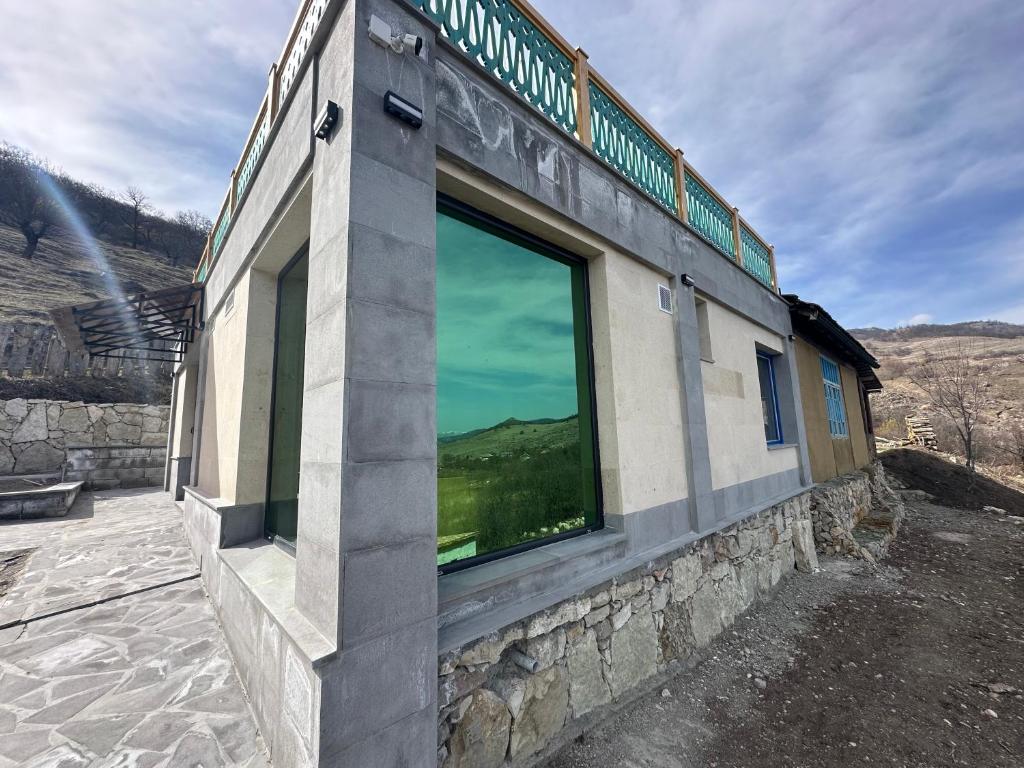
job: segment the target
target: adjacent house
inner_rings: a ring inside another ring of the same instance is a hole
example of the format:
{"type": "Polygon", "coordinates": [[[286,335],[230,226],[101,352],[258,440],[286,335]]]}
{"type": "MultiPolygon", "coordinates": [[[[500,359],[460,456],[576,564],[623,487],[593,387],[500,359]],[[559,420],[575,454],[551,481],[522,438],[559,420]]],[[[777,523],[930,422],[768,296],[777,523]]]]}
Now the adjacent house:
{"type": "Polygon", "coordinates": [[[793,335],[801,306],[779,294],[773,246],[560,35],[523,0],[304,0],[270,81],[196,276],[202,299],[140,315],[157,348],[174,347],[176,367],[167,488],[182,500],[186,530],[275,765],[405,766],[530,764],[592,716],[706,644],[813,552],[808,489],[818,477],[868,462],[861,407],[861,359],[830,335],[793,335]],[[842,429],[859,434],[847,452],[817,443],[842,429]]]}
{"type": "Polygon", "coordinates": [[[875,460],[875,451],[869,393],[883,389],[875,373],[880,364],[853,336],[839,325],[821,306],[800,300],[798,296],[787,293],[784,297],[789,303],[800,383],[800,396],[806,431],[812,478],[817,484],[865,467],[875,460]]]}

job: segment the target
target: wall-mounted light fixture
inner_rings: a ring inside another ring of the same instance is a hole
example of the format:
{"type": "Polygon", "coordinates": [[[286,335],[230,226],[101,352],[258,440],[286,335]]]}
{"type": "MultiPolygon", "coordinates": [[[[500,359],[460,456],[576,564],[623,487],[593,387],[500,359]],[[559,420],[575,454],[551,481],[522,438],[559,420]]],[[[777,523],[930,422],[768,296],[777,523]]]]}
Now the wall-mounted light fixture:
{"type": "Polygon", "coordinates": [[[328,138],[334,127],[338,122],[340,111],[338,106],[335,102],[328,100],[318,114],[314,123],[315,137],[324,141],[328,138]]]}
{"type": "Polygon", "coordinates": [[[680,280],[683,285],[687,287],[695,287],[695,282],[692,276],[686,273],[685,273],[680,276],[680,280]]]}
{"type": "Polygon", "coordinates": [[[402,98],[390,90],[384,95],[384,111],[409,125],[416,130],[421,127],[423,120],[423,113],[421,108],[402,98]]]}

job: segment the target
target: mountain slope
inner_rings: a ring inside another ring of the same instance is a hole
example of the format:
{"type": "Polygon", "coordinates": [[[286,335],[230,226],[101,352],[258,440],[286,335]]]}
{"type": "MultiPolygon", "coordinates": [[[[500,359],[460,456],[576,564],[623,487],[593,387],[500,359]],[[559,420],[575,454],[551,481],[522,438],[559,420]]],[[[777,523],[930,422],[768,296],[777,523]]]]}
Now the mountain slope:
{"type": "Polygon", "coordinates": [[[52,235],[40,241],[38,249],[30,261],[19,256],[25,240],[17,230],[0,226],[0,315],[0,323],[20,322],[50,324],[48,310],[56,307],[110,298],[116,284],[127,294],[190,282],[192,269],[186,266],[174,267],[157,253],[138,250],[93,240],[95,247],[102,256],[100,262],[91,255],[89,246],[71,233],[60,229],[51,230],[52,235]]]}

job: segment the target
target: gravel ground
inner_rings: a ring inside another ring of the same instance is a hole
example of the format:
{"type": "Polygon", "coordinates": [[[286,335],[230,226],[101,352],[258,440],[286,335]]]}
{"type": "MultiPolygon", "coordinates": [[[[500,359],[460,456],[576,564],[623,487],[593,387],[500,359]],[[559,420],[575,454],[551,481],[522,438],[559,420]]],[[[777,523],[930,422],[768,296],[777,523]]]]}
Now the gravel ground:
{"type": "Polygon", "coordinates": [[[999,515],[955,509],[914,500],[908,507],[907,521],[882,568],[843,558],[823,559],[821,573],[791,576],[772,600],[758,607],[710,647],[706,661],[625,708],[552,758],[547,768],[731,767],[754,768],[876,764],[920,768],[935,766],[1024,766],[1024,655],[1024,526],[999,515]]]}

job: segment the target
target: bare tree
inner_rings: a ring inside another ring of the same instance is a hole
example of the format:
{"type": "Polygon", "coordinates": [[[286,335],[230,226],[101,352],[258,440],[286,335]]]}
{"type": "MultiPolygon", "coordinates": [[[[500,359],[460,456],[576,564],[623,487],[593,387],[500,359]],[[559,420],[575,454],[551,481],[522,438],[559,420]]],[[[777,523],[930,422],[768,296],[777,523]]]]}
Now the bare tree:
{"type": "Polygon", "coordinates": [[[968,340],[958,338],[953,342],[940,346],[934,354],[925,356],[923,361],[913,366],[909,372],[909,378],[917,386],[924,391],[933,405],[952,422],[961,441],[967,468],[973,472],[975,468],[976,453],[975,434],[980,415],[983,382],[981,377],[982,367],[976,363],[973,344],[968,340]]]}
{"type": "Polygon", "coordinates": [[[127,222],[131,229],[132,235],[132,248],[138,248],[140,231],[145,215],[151,208],[148,197],[139,187],[130,184],[122,195],[122,201],[127,207],[128,218],[127,222]]]}
{"type": "Polygon", "coordinates": [[[208,234],[212,226],[211,220],[197,210],[185,210],[177,213],[172,221],[164,222],[166,226],[155,232],[159,248],[175,267],[182,263],[191,264],[197,263],[208,234]]]}
{"type": "Polygon", "coordinates": [[[19,230],[27,241],[21,256],[27,259],[32,259],[40,240],[46,236],[57,217],[56,207],[46,184],[51,176],[51,168],[25,150],[5,143],[0,146],[0,221],[19,230]]]}
{"type": "Polygon", "coordinates": [[[1005,444],[1000,443],[996,443],[993,447],[1001,453],[1010,457],[1013,462],[1017,464],[1022,472],[1024,472],[1024,423],[1018,422],[1010,426],[1005,432],[1005,444]]]}

